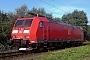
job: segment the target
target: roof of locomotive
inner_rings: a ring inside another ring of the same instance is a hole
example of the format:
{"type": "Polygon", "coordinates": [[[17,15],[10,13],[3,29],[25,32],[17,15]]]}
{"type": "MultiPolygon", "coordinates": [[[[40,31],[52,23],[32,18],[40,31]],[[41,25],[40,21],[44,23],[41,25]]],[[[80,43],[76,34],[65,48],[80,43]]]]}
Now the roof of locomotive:
{"type": "Polygon", "coordinates": [[[27,20],[32,19],[34,18],[19,18],[16,20],[27,20]]]}
{"type": "Polygon", "coordinates": [[[30,20],[28,19],[32,20],[37,17],[38,18],[40,19],[38,20],[49,22],[57,24],[61,24],[67,26],[73,27],[74,28],[78,28],[83,29],[81,27],[72,25],[73,24],[69,24],[57,21],[58,20],[54,20],[51,18],[45,17],[41,17],[35,16],[31,18],[19,18],[16,20],[30,20]]]}
{"type": "MultiPolygon", "coordinates": [[[[16,20],[33,20],[33,19],[37,18],[41,21],[44,21],[49,22],[47,18],[45,17],[33,16],[35,17],[27,18],[19,18],[16,20]]],[[[36,19],[36,20],[37,20],[38,19],[36,19]]]]}
{"type": "MultiPolygon", "coordinates": [[[[61,22],[58,21],[48,17],[45,15],[45,16],[37,14],[33,12],[28,12],[28,14],[31,14],[33,16],[41,17],[46,19],[47,23],[48,22],[59,24],[60,24],[73,27],[74,28],[76,28],[83,29],[79,26],[74,26],[74,25],[61,22]],[[47,21],[47,20],[48,20],[49,21],[47,21]]],[[[44,21],[43,19],[42,21],[44,21]]]]}
{"type": "Polygon", "coordinates": [[[48,21],[52,23],[60,24],[68,26],[73,26],[73,25],[61,22],[58,21],[51,18],[48,18],[48,21]]]}
{"type": "Polygon", "coordinates": [[[67,26],[73,27],[74,28],[78,28],[82,30],[83,30],[83,28],[79,26],[77,26],[70,24],[65,23],[55,20],[51,19],[53,18],[48,18],[49,22],[53,23],[60,24],[67,26]]]}

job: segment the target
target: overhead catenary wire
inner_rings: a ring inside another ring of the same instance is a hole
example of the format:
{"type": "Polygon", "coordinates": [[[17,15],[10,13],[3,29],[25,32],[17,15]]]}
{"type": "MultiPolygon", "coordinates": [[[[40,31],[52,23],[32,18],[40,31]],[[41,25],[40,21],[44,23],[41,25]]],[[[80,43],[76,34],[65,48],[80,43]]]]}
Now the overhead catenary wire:
{"type": "Polygon", "coordinates": [[[66,13],[69,13],[57,7],[46,2],[42,0],[38,0],[48,5],[53,7],[66,13]]]}
{"type": "Polygon", "coordinates": [[[53,0],[54,2],[66,7],[66,8],[74,10],[76,9],[69,7],[65,5],[63,5],[59,2],[53,0]]]}

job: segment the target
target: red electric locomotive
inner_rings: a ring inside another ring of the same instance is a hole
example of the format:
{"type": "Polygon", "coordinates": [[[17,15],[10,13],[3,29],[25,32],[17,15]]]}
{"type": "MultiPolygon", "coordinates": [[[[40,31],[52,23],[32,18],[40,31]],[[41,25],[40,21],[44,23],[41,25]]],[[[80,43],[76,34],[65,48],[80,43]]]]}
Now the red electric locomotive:
{"type": "Polygon", "coordinates": [[[63,43],[79,43],[83,42],[84,38],[83,29],[81,27],[77,27],[72,25],[58,22],[52,22],[55,21],[49,18],[37,16],[35,16],[31,18],[18,18],[15,23],[13,27],[11,37],[12,35],[12,42],[13,46],[18,47],[20,51],[21,50],[28,50],[37,49],[50,48],[50,47],[52,48],[56,46],[61,45],[63,43]]]}

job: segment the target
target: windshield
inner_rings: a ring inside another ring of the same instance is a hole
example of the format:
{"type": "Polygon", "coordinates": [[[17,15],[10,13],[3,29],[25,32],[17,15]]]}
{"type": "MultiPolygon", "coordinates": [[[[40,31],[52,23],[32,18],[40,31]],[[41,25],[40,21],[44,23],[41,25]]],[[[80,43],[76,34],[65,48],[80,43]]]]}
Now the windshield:
{"type": "Polygon", "coordinates": [[[32,21],[33,20],[17,20],[16,25],[15,23],[15,27],[23,27],[24,26],[29,27],[31,25],[32,21]]]}

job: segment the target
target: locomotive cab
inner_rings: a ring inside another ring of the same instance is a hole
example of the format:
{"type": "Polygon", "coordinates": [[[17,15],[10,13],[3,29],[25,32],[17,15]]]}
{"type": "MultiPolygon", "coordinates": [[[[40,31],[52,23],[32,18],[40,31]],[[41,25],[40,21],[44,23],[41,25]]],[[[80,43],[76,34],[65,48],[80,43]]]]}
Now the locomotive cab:
{"type": "MultiPolygon", "coordinates": [[[[37,42],[38,42],[37,39],[42,36],[43,37],[42,35],[43,33],[43,21],[47,21],[48,23],[47,19],[46,19],[42,17],[36,17],[32,18],[18,18],[13,27],[11,36],[12,38],[12,43],[14,46],[18,46],[19,50],[25,50],[32,47],[33,46],[34,48],[37,42]]],[[[42,39],[43,39],[43,38],[39,38],[42,39]]],[[[31,50],[32,50],[32,49],[31,48],[31,50]]]]}
{"type": "Polygon", "coordinates": [[[16,48],[17,45],[19,49],[21,47],[25,47],[29,46],[30,42],[29,39],[30,41],[30,31],[33,19],[28,19],[22,18],[18,18],[12,30],[12,35],[11,33],[12,37],[12,40],[13,44],[16,48]]]}

